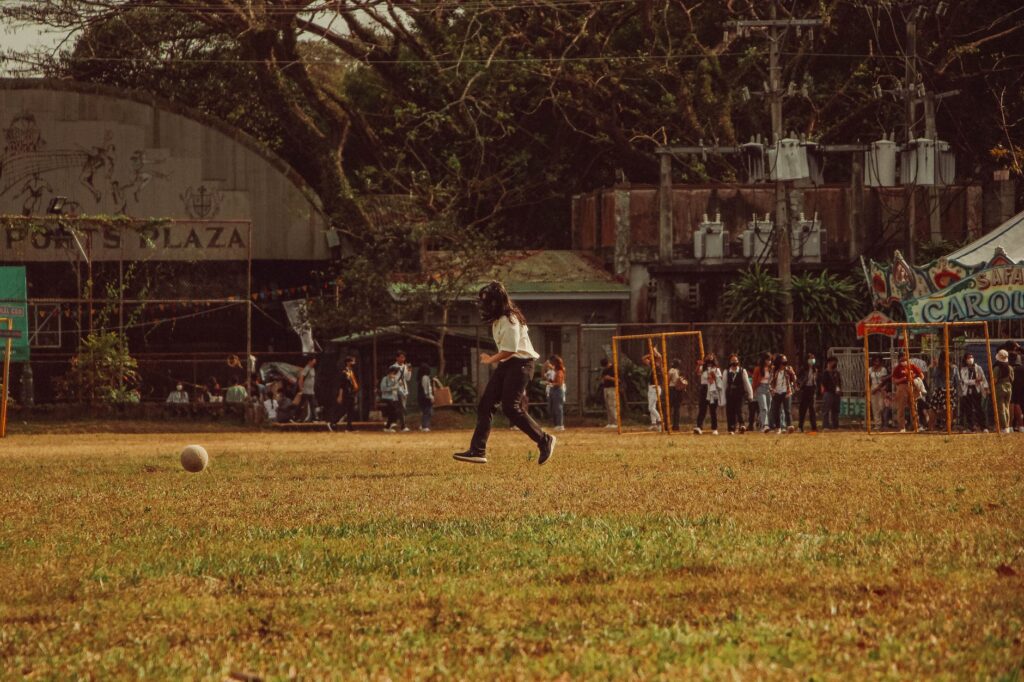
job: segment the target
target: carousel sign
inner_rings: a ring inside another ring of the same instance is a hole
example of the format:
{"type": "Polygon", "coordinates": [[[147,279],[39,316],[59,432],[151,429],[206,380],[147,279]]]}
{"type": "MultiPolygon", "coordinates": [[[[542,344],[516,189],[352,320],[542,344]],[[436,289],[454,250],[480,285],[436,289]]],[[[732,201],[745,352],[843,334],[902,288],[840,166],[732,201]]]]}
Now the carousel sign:
{"type": "Polygon", "coordinates": [[[979,271],[932,295],[904,300],[903,305],[908,322],[929,323],[995,320],[1013,318],[1024,318],[1024,264],[1006,264],[979,271]]]}

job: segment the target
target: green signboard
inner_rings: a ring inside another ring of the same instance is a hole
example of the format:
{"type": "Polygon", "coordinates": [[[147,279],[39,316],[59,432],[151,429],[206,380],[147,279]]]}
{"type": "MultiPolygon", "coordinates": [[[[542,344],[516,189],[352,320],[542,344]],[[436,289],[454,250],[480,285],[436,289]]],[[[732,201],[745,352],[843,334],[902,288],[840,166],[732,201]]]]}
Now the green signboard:
{"type": "Polygon", "coordinates": [[[25,268],[21,266],[15,267],[0,267],[0,318],[12,318],[14,329],[21,332],[20,338],[13,339],[11,362],[27,362],[29,358],[29,339],[27,293],[25,268]]]}

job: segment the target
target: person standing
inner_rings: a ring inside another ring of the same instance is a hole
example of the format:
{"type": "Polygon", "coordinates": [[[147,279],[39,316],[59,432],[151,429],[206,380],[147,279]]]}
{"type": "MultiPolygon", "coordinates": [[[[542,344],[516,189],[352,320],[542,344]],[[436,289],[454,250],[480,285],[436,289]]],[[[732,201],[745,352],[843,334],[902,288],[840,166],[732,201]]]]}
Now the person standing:
{"type": "Polygon", "coordinates": [[[975,362],[973,354],[967,352],[963,359],[963,364],[958,371],[960,390],[961,411],[965,426],[969,431],[973,432],[980,428],[987,433],[986,420],[982,410],[982,396],[988,392],[988,384],[983,371],[975,362]]]}
{"type": "Polygon", "coordinates": [[[1005,433],[1011,433],[1011,401],[1013,393],[1014,369],[1009,363],[1010,358],[1007,350],[1001,349],[996,353],[994,369],[994,388],[993,393],[995,397],[999,422],[996,426],[1005,433]]]}
{"type": "Polygon", "coordinates": [[[301,421],[310,422],[316,420],[316,414],[317,404],[315,392],[315,385],[317,360],[315,356],[310,356],[307,360],[305,367],[300,371],[298,378],[298,387],[301,394],[301,409],[305,411],[305,418],[301,421]]]}
{"type": "Polygon", "coordinates": [[[548,396],[549,408],[553,423],[553,430],[560,432],[565,430],[564,423],[564,410],[566,397],[565,388],[565,365],[561,357],[553,354],[549,357],[548,361],[551,367],[551,377],[549,381],[549,392],[548,396]]]}
{"type": "Polygon", "coordinates": [[[725,388],[724,392],[725,398],[728,434],[733,435],[738,430],[742,434],[745,430],[742,420],[742,405],[753,401],[753,390],[746,369],[741,366],[738,356],[734,354],[729,357],[729,365],[724,378],[725,388]]]}
{"type": "Polygon", "coordinates": [[[826,368],[821,374],[820,381],[821,391],[823,398],[823,428],[835,430],[839,428],[839,420],[840,404],[842,393],[842,376],[838,369],[838,360],[834,357],[829,357],[826,362],[826,368]]]}
{"type": "Polygon", "coordinates": [[[421,412],[421,420],[420,431],[425,432],[431,432],[434,396],[433,389],[433,380],[431,376],[431,367],[424,362],[419,368],[419,380],[417,385],[418,395],[417,397],[421,412]]]}
{"type": "Polygon", "coordinates": [[[889,373],[884,364],[881,357],[875,355],[872,359],[868,374],[869,375],[871,414],[874,423],[873,428],[879,431],[883,428],[888,386],[889,373]]]}
{"type": "Polygon", "coordinates": [[[394,365],[399,366],[399,380],[401,385],[396,414],[398,421],[398,427],[402,432],[406,432],[410,431],[406,423],[407,403],[409,388],[412,382],[412,369],[407,360],[405,351],[399,350],[396,354],[394,365]]]}
{"type": "Polygon", "coordinates": [[[803,434],[805,419],[809,414],[812,432],[817,432],[817,423],[815,411],[815,403],[819,389],[820,373],[816,365],[816,359],[814,353],[808,353],[805,364],[799,376],[798,382],[799,388],[799,431],[803,434]]]}
{"type": "Polygon", "coordinates": [[[382,406],[382,411],[386,420],[384,431],[391,433],[395,432],[395,426],[398,422],[401,408],[400,393],[403,383],[401,377],[402,369],[396,364],[392,364],[380,383],[380,394],[382,406]]]}
{"type": "Polygon", "coordinates": [[[769,429],[764,430],[774,429],[780,435],[785,427],[789,433],[793,430],[792,426],[789,422],[790,417],[785,414],[796,383],[795,374],[789,366],[787,357],[783,354],[778,354],[773,362],[770,378],[771,398],[770,409],[770,420],[769,429]]]}
{"type": "Polygon", "coordinates": [[[771,353],[763,352],[753,374],[753,383],[754,397],[757,407],[758,421],[757,426],[767,434],[770,425],[769,412],[771,392],[772,357],[771,353]]]}
{"type": "Polygon", "coordinates": [[[1020,351],[1012,353],[1012,365],[1014,370],[1013,391],[1012,395],[1013,423],[1018,433],[1024,433],[1024,356],[1020,351]]]}
{"type": "Polygon", "coordinates": [[[648,410],[651,424],[649,430],[656,431],[662,429],[662,421],[660,413],[660,402],[662,391],[660,384],[659,372],[662,366],[663,358],[658,350],[654,348],[653,355],[650,352],[643,357],[642,363],[650,368],[648,390],[647,388],[648,410]]]}
{"type": "MultiPolygon", "coordinates": [[[[340,427],[342,421],[347,420],[347,431],[353,431],[356,418],[356,408],[359,384],[355,371],[356,358],[350,355],[345,357],[336,403],[338,405],[335,426],[340,427]]],[[[334,429],[329,423],[329,429],[334,429]]]]}
{"type": "Polygon", "coordinates": [[[600,379],[606,415],[606,424],[605,428],[618,428],[618,420],[616,412],[616,399],[615,370],[606,357],[600,361],[601,371],[600,379]]]}
{"type": "Polygon", "coordinates": [[[678,359],[674,359],[671,363],[668,379],[671,425],[673,431],[679,431],[681,405],[684,391],[689,382],[681,375],[682,362],[678,359]]]}
{"type": "Polygon", "coordinates": [[[494,281],[479,290],[478,301],[481,319],[492,326],[492,333],[498,352],[493,355],[481,353],[481,363],[497,366],[482,394],[477,409],[477,424],[468,450],[454,454],[454,460],[479,464],[487,464],[486,451],[494,409],[499,404],[509,421],[538,445],[539,451],[538,464],[544,465],[553,454],[557,440],[555,436],[544,433],[528,413],[526,390],[534,375],[535,361],[539,358],[530,341],[525,316],[510,298],[502,282],[494,281]]]}
{"type": "Polygon", "coordinates": [[[923,373],[917,366],[909,361],[906,351],[900,350],[898,364],[893,368],[891,380],[895,390],[895,424],[900,427],[900,433],[906,433],[907,418],[906,410],[916,410],[916,399],[914,385],[914,379],[922,377],[923,373]]]}
{"type": "Polygon", "coordinates": [[[700,400],[697,420],[697,424],[694,430],[695,434],[701,435],[705,417],[709,411],[712,430],[712,435],[718,435],[718,425],[717,410],[724,397],[724,390],[722,373],[718,367],[714,354],[708,354],[704,359],[699,374],[699,396],[700,400]]]}

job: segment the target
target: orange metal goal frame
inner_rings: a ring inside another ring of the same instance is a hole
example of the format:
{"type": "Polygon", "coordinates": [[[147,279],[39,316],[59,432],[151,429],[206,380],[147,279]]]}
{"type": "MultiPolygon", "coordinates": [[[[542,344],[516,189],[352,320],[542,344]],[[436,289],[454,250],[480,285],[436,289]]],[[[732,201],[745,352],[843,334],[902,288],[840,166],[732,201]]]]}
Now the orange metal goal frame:
{"type": "MultiPolygon", "coordinates": [[[[982,321],[966,322],[916,323],[870,323],[865,325],[864,344],[865,390],[865,422],[867,433],[872,435],[869,340],[872,333],[881,333],[888,328],[902,331],[904,346],[909,361],[910,354],[909,329],[923,329],[942,330],[944,347],[946,386],[946,420],[947,434],[952,434],[952,386],[950,380],[950,367],[952,360],[950,353],[950,328],[982,326],[984,333],[991,399],[995,421],[996,432],[1001,434],[1001,428],[998,407],[994,392],[995,388],[995,378],[992,360],[991,343],[987,323],[982,321]]],[[[917,432],[919,423],[916,400],[910,399],[910,407],[913,429],[917,432]]]]}
{"type": "Polygon", "coordinates": [[[613,367],[615,382],[616,417],[617,433],[621,436],[622,430],[618,348],[619,341],[634,340],[646,340],[651,361],[652,376],[656,390],[662,394],[663,401],[659,399],[659,408],[663,409],[661,423],[662,427],[661,431],[667,434],[671,433],[669,392],[668,387],[668,375],[667,338],[672,337],[697,337],[699,357],[703,360],[704,354],[704,347],[702,331],[686,331],[684,332],[666,332],[647,334],[612,336],[613,367]],[[660,338],[661,352],[661,371],[664,389],[658,375],[654,343],[655,338],[660,338]]]}

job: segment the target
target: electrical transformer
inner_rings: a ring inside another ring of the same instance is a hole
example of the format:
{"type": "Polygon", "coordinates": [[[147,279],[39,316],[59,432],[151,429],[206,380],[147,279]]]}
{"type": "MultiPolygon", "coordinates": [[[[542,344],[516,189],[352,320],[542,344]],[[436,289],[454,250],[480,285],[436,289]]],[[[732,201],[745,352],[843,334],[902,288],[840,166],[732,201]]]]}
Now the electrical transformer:
{"type": "Polygon", "coordinates": [[[901,153],[901,182],[905,185],[930,186],[947,186],[955,180],[955,156],[950,150],[950,145],[942,140],[917,139],[910,142],[901,153]]]}
{"type": "Polygon", "coordinates": [[[810,177],[807,149],[806,144],[799,139],[791,138],[786,138],[781,140],[767,152],[770,179],[774,181],[786,181],[806,179],[810,177]]]}
{"type": "Polygon", "coordinates": [[[896,176],[897,144],[892,140],[884,138],[872,143],[870,149],[865,152],[865,184],[870,187],[892,187],[897,185],[896,176]]]}
{"type": "Polygon", "coordinates": [[[742,233],[743,252],[744,258],[760,261],[774,261],[774,245],[773,224],[770,215],[765,215],[763,220],[759,220],[756,215],[748,223],[747,229],[742,233]]]}
{"type": "Polygon", "coordinates": [[[817,213],[810,221],[801,213],[799,219],[794,225],[790,234],[791,252],[793,258],[809,263],[820,263],[822,258],[824,234],[817,213]]]}
{"type": "Polygon", "coordinates": [[[714,221],[710,221],[708,215],[704,213],[703,220],[694,233],[694,256],[698,259],[723,259],[727,254],[726,236],[720,214],[716,214],[714,221]]]}

